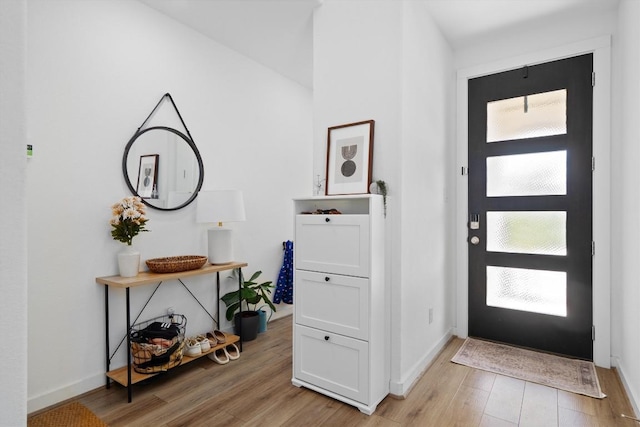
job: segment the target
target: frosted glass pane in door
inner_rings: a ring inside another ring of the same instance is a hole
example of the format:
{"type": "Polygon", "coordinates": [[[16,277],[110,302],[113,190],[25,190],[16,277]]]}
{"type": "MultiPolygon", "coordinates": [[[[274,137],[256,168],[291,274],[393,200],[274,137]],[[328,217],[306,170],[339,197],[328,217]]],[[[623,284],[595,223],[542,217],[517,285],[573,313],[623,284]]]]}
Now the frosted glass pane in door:
{"type": "Polygon", "coordinates": [[[555,255],[563,256],[567,254],[566,235],[566,211],[513,211],[509,212],[493,211],[487,211],[487,251],[496,252],[555,255]]]}
{"type": "Polygon", "coordinates": [[[487,197],[531,196],[546,195],[566,195],[567,191],[566,179],[567,173],[567,153],[564,151],[542,152],[513,155],[487,157],[486,161],[487,171],[487,197]]]}
{"type": "Polygon", "coordinates": [[[566,134],[566,107],[567,93],[566,89],[553,91],[501,100],[487,103],[487,143],[502,141],[566,134]]]}
{"type": "Polygon", "coordinates": [[[567,302],[566,291],[567,277],[566,272],[487,266],[487,306],[531,312],[566,317],[567,313],[567,302]]]}

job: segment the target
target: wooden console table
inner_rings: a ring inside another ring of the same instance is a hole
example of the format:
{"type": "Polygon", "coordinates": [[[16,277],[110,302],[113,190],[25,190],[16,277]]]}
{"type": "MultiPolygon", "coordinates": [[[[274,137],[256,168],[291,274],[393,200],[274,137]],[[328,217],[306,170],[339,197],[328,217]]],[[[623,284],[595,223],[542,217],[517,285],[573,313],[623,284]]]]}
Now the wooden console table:
{"type": "MultiPolygon", "coordinates": [[[[199,269],[173,273],[160,274],[151,272],[142,272],[134,277],[109,276],[95,278],[98,284],[104,285],[105,295],[105,332],[106,354],[106,387],[109,388],[111,379],[127,387],[128,395],[128,402],[132,402],[132,385],[158,374],[140,374],[135,372],[132,367],[130,344],[130,331],[146,306],[153,297],[160,285],[164,282],[172,280],[179,282],[209,315],[219,328],[219,313],[220,271],[238,270],[238,289],[241,290],[242,282],[242,268],[249,264],[241,262],[234,262],[229,264],[217,265],[207,264],[199,269]],[[109,287],[126,289],[126,320],[127,332],[112,354],[110,349],[109,334],[109,287]],[[215,319],[181,280],[185,278],[209,274],[216,273],[216,315],[215,319]],[[156,283],[156,288],[141,309],[133,323],[131,322],[130,303],[130,288],[147,285],[156,283]],[[110,368],[111,360],[126,339],[127,365],[112,371],[110,368]]],[[[242,341],[235,335],[226,334],[227,338],[225,345],[239,341],[240,352],[242,350],[242,341]]],[[[211,351],[196,357],[183,356],[182,364],[188,363],[222,346],[215,346],[211,351]]]]}

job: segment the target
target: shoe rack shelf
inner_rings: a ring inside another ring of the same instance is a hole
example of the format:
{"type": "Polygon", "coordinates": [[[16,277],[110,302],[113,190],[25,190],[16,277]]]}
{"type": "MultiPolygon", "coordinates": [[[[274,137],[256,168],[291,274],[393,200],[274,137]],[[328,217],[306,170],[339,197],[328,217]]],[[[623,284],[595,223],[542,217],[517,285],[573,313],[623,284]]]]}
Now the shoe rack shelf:
{"type": "MultiPolygon", "coordinates": [[[[177,367],[187,364],[211,353],[218,349],[225,347],[231,344],[238,343],[240,340],[239,336],[225,333],[226,342],[222,344],[218,344],[214,346],[208,351],[196,356],[191,356],[183,355],[182,361],[177,367]]],[[[106,376],[123,386],[127,387],[127,366],[122,366],[124,367],[107,372],[106,376]]],[[[137,373],[131,365],[129,369],[131,373],[131,383],[132,385],[148,379],[161,373],[162,372],[154,373],[137,373]]]]}
{"type": "MultiPolygon", "coordinates": [[[[242,268],[249,264],[242,262],[233,262],[225,265],[213,265],[208,263],[199,269],[180,272],[159,274],[148,271],[140,273],[134,277],[109,276],[96,278],[96,283],[104,286],[105,309],[106,387],[109,388],[112,380],[128,388],[128,402],[132,402],[132,385],[157,375],[157,373],[143,374],[135,372],[132,367],[131,347],[129,331],[160,286],[166,282],[172,285],[181,284],[207,313],[215,324],[219,325],[220,272],[234,270],[238,271],[238,289],[241,290],[242,278],[242,268]],[[125,289],[126,301],[126,322],[127,328],[123,334],[123,338],[113,351],[110,346],[109,331],[110,322],[109,303],[109,288],[116,288],[125,289]],[[216,274],[215,318],[186,286],[183,280],[190,277],[216,274]],[[133,322],[130,310],[130,289],[141,286],[151,285],[156,284],[154,291],[143,306],[142,310],[136,315],[133,322]],[[111,362],[116,353],[126,342],[127,364],[114,370],[110,369],[111,362]]],[[[239,350],[242,351],[242,342],[237,335],[225,334],[228,339],[226,343],[214,346],[211,350],[195,357],[184,355],[181,365],[188,363],[232,343],[239,343],[239,350]]]]}

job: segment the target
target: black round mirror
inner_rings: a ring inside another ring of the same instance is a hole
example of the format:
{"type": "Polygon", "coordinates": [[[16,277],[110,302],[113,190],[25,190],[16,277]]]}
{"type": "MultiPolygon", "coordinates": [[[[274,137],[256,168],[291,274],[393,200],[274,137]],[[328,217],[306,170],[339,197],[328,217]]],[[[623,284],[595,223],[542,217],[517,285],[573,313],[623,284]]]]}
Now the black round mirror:
{"type": "Polygon", "coordinates": [[[153,208],[161,210],[175,210],[189,205],[196,197],[202,185],[204,172],[202,159],[199,152],[192,139],[176,129],[161,126],[157,126],[137,131],[126,145],[122,161],[122,165],[125,181],[131,192],[140,197],[145,204],[153,208]]]}

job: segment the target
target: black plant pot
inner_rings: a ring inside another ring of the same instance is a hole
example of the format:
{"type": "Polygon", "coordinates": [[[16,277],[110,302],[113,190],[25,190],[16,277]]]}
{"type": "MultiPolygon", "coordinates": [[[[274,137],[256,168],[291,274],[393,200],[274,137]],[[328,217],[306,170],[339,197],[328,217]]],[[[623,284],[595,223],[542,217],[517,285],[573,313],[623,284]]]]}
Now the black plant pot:
{"type": "Polygon", "coordinates": [[[235,334],[240,336],[241,340],[244,342],[253,340],[257,337],[260,324],[259,312],[253,311],[244,311],[241,313],[237,313],[234,316],[234,328],[235,334]],[[240,321],[242,322],[240,329],[240,321]],[[242,314],[242,317],[239,315],[242,314]]]}

